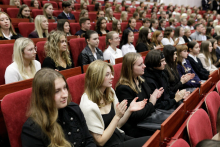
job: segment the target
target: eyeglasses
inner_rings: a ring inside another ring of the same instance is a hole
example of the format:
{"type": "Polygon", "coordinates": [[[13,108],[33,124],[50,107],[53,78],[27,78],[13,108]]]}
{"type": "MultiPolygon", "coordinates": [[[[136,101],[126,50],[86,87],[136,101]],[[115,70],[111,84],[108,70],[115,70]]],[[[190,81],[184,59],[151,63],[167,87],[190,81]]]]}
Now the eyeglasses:
{"type": "Polygon", "coordinates": [[[37,53],[37,47],[32,48],[28,49],[29,52],[33,52],[36,51],[37,53]]]}

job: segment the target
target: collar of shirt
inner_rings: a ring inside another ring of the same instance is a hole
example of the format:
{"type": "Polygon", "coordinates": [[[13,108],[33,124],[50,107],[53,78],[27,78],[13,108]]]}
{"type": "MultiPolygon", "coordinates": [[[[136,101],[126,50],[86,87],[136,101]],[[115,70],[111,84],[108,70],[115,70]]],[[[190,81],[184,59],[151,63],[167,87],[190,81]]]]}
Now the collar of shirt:
{"type": "Polygon", "coordinates": [[[71,16],[63,11],[64,14],[68,17],[69,17],[71,16]]]}
{"type": "Polygon", "coordinates": [[[187,62],[185,61],[187,60],[183,59],[182,64],[183,65],[187,62]]]}
{"type": "Polygon", "coordinates": [[[198,63],[198,61],[195,55],[194,57],[193,55],[189,53],[188,56],[192,57],[194,60],[195,61],[198,63]]]}
{"type": "Polygon", "coordinates": [[[114,48],[113,50],[112,48],[109,44],[109,48],[108,46],[110,52],[114,54],[115,54],[119,53],[117,51],[117,47],[115,52],[114,48]]]}
{"type": "Polygon", "coordinates": [[[12,35],[13,36],[11,32],[10,33],[8,37],[2,32],[4,37],[8,39],[9,40],[11,40],[12,35]]]}

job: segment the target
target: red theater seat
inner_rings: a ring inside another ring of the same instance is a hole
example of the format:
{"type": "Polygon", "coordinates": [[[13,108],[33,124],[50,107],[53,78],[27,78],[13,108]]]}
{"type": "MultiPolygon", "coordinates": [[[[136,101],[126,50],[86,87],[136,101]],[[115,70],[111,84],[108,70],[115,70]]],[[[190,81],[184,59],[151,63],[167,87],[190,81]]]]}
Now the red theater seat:
{"type": "Polygon", "coordinates": [[[63,12],[63,10],[54,10],[53,12],[53,16],[57,17],[59,14],[63,12]]]}
{"type": "Polygon", "coordinates": [[[180,138],[181,139],[176,140],[170,147],[190,147],[188,143],[184,140],[180,138]]]}
{"type": "Polygon", "coordinates": [[[78,104],[80,103],[81,97],[84,92],[85,76],[85,74],[82,74],[78,75],[68,78],[67,81],[69,88],[70,93],[72,97],[72,101],[78,104]]]}
{"type": "Polygon", "coordinates": [[[75,17],[75,19],[78,23],[79,21],[79,19],[80,11],[71,11],[71,12],[75,17]]]}
{"type": "Polygon", "coordinates": [[[18,12],[19,12],[19,8],[7,8],[7,13],[10,17],[11,18],[17,18],[18,12]]]}
{"type": "Polygon", "coordinates": [[[12,63],[12,59],[13,49],[14,44],[0,44],[0,60],[1,58],[0,67],[0,85],[1,85],[5,84],[5,80],[4,77],[5,71],[8,65],[10,65],[12,63]]]}
{"type": "Polygon", "coordinates": [[[94,22],[96,20],[97,16],[97,12],[88,12],[89,17],[91,22],[94,22]]]}
{"type": "Polygon", "coordinates": [[[57,23],[49,23],[48,30],[48,32],[51,32],[53,30],[57,30],[57,23]]]}
{"type": "Polygon", "coordinates": [[[43,15],[43,10],[41,9],[33,9],[32,12],[33,19],[34,18],[38,15],[43,15]]]}
{"type": "Polygon", "coordinates": [[[74,4],[74,8],[75,10],[79,10],[80,8],[80,3],[78,4],[74,4]]]}
{"type": "Polygon", "coordinates": [[[34,31],[35,27],[34,23],[26,22],[22,22],[18,24],[19,31],[22,36],[24,37],[28,37],[29,34],[33,31],[34,31]]]}
{"type": "Polygon", "coordinates": [[[139,33],[134,33],[134,39],[133,44],[135,48],[139,35],[139,33]]]}
{"type": "Polygon", "coordinates": [[[44,6],[44,4],[49,3],[51,3],[53,6],[53,8],[58,9],[58,5],[57,2],[51,1],[42,1],[42,6],[44,6]]]}
{"type": "Polygon", "coordinates": [[[121,13],[113,13],[113,15],[116,19],[120,20],[121,13]]]}
{"type": "Polygon", "coordinates": [[[4,97],[2,102],[1,105],[2,111],[7,129],[8,134],[10,142],[10,145],[14,147],[22,147],[21,141],[21,137],[22,127],[25,122],[27,119],[26,115],[27,107],[29,106],[31,94],[32,89],[30,88],[24,90],[9,94],[4,97]]]}
{"type": "Polygon", "coordinates": [[[95,7],[95,5],[87,5],[87,8],[89,12],[94,11],[95,7]]]}
{"type": "MultiPolygon", "coordinates": [[[[31,7],[31,1],[33,0],[23,0],[24,4],[29,5],[27,6],[31,7]]],[[[41,2],[39,1],[38,1],[40,9],[41,7],[41,2]]]]}
{"type": "Polygon", "coordinates": [[[36,45],[37,49],[37,53],[39,60],[41,64],[41,66],[46,56],[45,53],[44,44],[45,46],[46,41],[39,41],[41,42],[37,42],[36,45]]]}
{"type": "Polygon", "coordinates": [[[114,77],[113,81],[112,88],[115,89],[115,87],[120,77],[121,73],[122,63],[118,63],[120,64],[113,65],[114,71],[114,77]]]}
{"type": "Polygon", "coordinates": [[[104,53],[104,51],[106,48],[106,44],[105,40],[106,36],[102,36],[100,37],[99,38],[99,44],[98,48],[101,49],[104,53]]]}
{"type": "Polygon", "coordinates": [[[107,23],[107,28],[106,26],[107,30],[112,31],[112,23],[107,23]]]}

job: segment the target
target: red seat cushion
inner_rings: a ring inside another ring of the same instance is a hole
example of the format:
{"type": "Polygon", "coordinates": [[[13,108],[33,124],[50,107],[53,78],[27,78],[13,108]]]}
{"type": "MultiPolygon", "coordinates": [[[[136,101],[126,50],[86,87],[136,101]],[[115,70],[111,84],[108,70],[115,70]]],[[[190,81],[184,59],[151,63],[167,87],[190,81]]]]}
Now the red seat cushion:
{"type": "Polygon", "coordinates": [[[180,138],[181,139],[176,140],[170,147],[190,147],[188,143],[184,140],[180,138]]]}
{"type": "Polygon", "coordinates": [[[189,119],[187,123],[187,128],[189,136],[191,142],[191,146],[194,147],[201,141],[205,139],[212,139],[213,136],[211,124],[208,114],[202,109],[198,109],[189,119]]]}
{"type": "Polygon", "coordinates": [[[36,45],[37,49],[37,53],[40,63],[42,64],[46,56],[45,53],[44,44],[45,46],[46,41],[39,41],[41,42],[37,42],[36,45]]]}
{"type": "Polygon", "coordinates": [[[121,14],[122,13],[113,13],[113,15],[116,19],[120,20],[121,14]]]}
{"type": "Polygon", "coordinates": [[[10,145],[14,147],[22,147],[21,142],[21,137],[22,127],[25,122],[27,119],[26,115],[27,107],[29,106],[32,88],[30,88],[24,90],[9,94],[4,97],[2,102],[1,105],[2,111],[6,125],[9,138],[10,142],[10,145]]]}
{"type": "Polygon", "coordinates": [[[1,58],[0,67],[0,85],[5,84],[5,79],[4,77],[5,71],[7,67],[8,66],[12,63],[12,59],[13,49],[14,44],[0,44],[0,60],[1,58]]]}
{"type": "Polygon", "coordinates": [[[22,22],[18,24],[19,31],[22,36],[24,37],[28,37],[29,34],[33,31],[34,31],[35,27],[34,23],[26,22],[22,22]]]}
{"type": "Polygon", "coordinates": [[[57,2],[51,1],[42,1],[42,6],[44,6],[44,4],[49,3],[51,3],[53,6],[53,8],[58,9],[58,5],[57,2]]]}
{"type": "Polygon", "coordinates": [[[84,92],[85,76],[85,74],[82,74],[78,75],[68,78],[67,81],[69,88],[70,93],[72,97],[72,101],[78,104],[80,103],[81,97],[84,92]]]}
{"type": "MultiPolygon", "coordinates": [[[[212,126],[213,135],[215,135],[217,132],[216,124],[217,122],[217,113],[220,106],[220,98],[219,94],[215,91],[212,91],[214,92],[211,92],[206,96],[205,101],[207,108],[210,118],[212,126]]],[[[219,82],[218,83],[219,85],[219,82]]]]}
{"type": "Polygon", "coordinates": [[[115,87],[120,77],[121,73],[122,63],[118,63],[120,64],[113,65],[114,71],[114,77],[113,81],[112,88],[115,89],[115,87]]]}
{"type": "Polygon", "coordinates": [[[10,18],[17,18],[18,12],[19,12],[19,8],[7,8],[7,14],[8,14],[10,18]]]}
{"type": "Polygon", "coordinates": [[[38,15],[43,15],[43,10],[41,9],[33,9],[32,12],[33,19],[34,18],[38,15]]]}

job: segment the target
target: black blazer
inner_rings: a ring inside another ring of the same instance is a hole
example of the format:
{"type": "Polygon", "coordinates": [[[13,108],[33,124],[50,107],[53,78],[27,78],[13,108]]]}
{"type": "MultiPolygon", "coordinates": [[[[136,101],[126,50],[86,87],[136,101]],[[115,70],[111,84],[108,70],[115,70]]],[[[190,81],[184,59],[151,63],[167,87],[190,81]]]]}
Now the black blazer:
{"type": "MultiPolygon", "coordinates": [[[[96,147],[93,138],[90,133],[86,124],[86,122],[83,114],[81,110],[78,105],[72,102],[66,107],[58,110],[58,117],[57,121],[60,125],[62,128],[65,135],[65,139],[74,145],[74,147],[96,147]]],[[[22,128],[21,138],[22,144],[23,147],[39,147],[39,146],[43,147],[47,147],[50,143],[50,141],[47,136],[43,132],[39,125],[34,122],[31,118],[28,118],[26,122],[24,124],[22,128]]]]}
{"type": "MultiPolygon", "coordinates": [[[[91,48],[90,50],[89,46],[86,46],[80,54],[78,58],[78,65],[82,66],[88,64],[89,64],[94,61],[96,60],[96,59],[92,53],[91,48]]],[[[103,52],[98,48],[96,48],[96,51],[97,59],[104,60],[103,56],[103,52]]]]}
{"type": "MultiPolygon", "coordinates": [[[[96,30],[97,33],[101,36],[102,36],[102,32],[100,30],[96,30]]],[[[108,31],[110,30],[106,30],[106,33],[110,32],[108,31]]]]}
{"type": "Polygon", "coordinates": [[[215,10],[218,12],[216,13],[219,13],[220,9],[218,10],[217,9],[219,5],[218,4],[216,0],[214,0],[212,3],[212,11],[215,10]]]}
{"type": "Polygon", "coordinates": [[[209,71],[208,71],[204,68],[203,67],[203,66],[199,58],[197,58],[198,64],[192,57],[188,56],[187,58],[195,72],[199,77],[201,80],[207,80],[209,76],[209,71]]]}
{"type": "Polygon", "coordinates": [[[202,6],[203,10],[205,10],[209,9],[210,4],[208,4],[209,2],[209,0],[207,0],[207,2],[204,0],[202,0],[202,6]]]}
{"type": "Polygon", "coordinates": [[[218,60],[220,59],[220,48],[217,47],[215,50],[216,51],[216,55],[218,60]]]}
{"type": "MultiPolygon", "coordinates": [[[[186,43],[190,42],[188,38],[184,35],[183,38],[185,42],[186,43]]],[[[192,39],[193,38],[189,37],[191,40],[192,42],[192,39]]]]}
{"type": "Polygon", "coordinates": [[[164,31],[160,25],[157,29],[157,30],[164,31]]]}
{"type": "MultiPolygon", "coordinates": [[[[11,40],[14,39],[16,40],[17,39],[21,37],[22,37],[22,34],[21,36],[18,32],[17,35],[13,35],[11,38],[11,40]]],[[[4,37],[0,37],[0,40],[9,40],[3,36],[4,37]]]]}
{"type": "Polygon", "coordinates": [[[136,48],[137,52],[141,52],[148,51],[149,50],[147,45],[144,43],[138,43],[135,48],[136,48]]]}
{"type": "MultiPolygon", "coordinates": [[[[63,12],[59,14],[57,18],[58,19],[68,19],[66,15],[65,16],[64,12],[63,12]]],[[[75,16],[71,13],[69,13],[70,17],[70,19],[75,20],[75,16]]]]}
{"type": "MultiPolygon", "coordinates": [[[[30,33],[28,37],[29,38],[39,38],[37,31],[34,31],[30,33]]],[[[43,32],[43,37],[46,38],[45,32],[44,34],[43,32]]]]}

